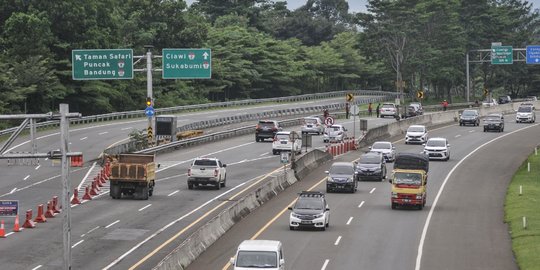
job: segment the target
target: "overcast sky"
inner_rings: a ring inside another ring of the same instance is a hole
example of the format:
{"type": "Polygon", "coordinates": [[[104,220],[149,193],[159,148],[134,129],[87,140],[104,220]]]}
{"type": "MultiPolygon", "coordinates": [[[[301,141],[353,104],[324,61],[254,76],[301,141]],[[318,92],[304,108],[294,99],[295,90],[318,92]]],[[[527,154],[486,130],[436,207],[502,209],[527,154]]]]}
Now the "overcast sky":
{"type": "MultiPolygon", "coordinates": [[[[349,6],[349,12],[353,12],[366,11],[366,6],[367,0],[348,0],[349,6]]],[[[288,7],[291,11],[301,6],[306,3],[306,0],[287,0],[288,7]]],[[[538,9],[536,8],[540,8],[540,0],[529,0],[528,3],[533,3],[533,8],[538,9]]],[[[187,3],[190,4],[197,0],[186,0],[187,3]]],[[[275,0],[277,2],[281,0],[275,0]]]]}

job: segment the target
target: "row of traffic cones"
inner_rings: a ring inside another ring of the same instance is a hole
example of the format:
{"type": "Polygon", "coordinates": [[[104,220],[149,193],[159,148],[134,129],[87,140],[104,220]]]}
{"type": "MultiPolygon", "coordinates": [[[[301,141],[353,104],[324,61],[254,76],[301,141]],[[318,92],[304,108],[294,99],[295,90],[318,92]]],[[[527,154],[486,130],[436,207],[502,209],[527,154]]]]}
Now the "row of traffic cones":
{"type": "Polygon", "coordinates": [[[357,148],[356,141],[353,137],[352,139],[347,139],[340,143],[327,146],[326,151],[333,156],[337,156],[345,153],[352,150],[356,150],[357,148]]]}
{"type": "MultiPolygon", "coordinates": [[[[38,213],[35,219],[33,219],[33,213],[31,209],[27,210],[25,221],[22,226],[22,228],[35,228],[37,223],[45,223],[48,218],[54,218],[57,214],[61,212],[58,202],[58,197],[54,196],[52,200],[47,202],[47,209],[45,212],[43,204],[38,205],[38,213]]],[[[84,200],[91,200],[93,196],[99,195],[100,187],[103,187],[110,175],[111,171],[109,161],[106,164],[94,179],[91,185],[85,188],[85,193],[82,198],[84,200]]],[[[14,222],[13,232],[19,232],[22,230],[19,222],[19,215],[17,214],[15,218],[15,224],[14,222]]],[[[71,204],[80,204],[81,202],[78,196],[78,190],[74,188],[74,195],[71,204]]],[[[4,220],[1,220],[0,227],[0,238],[6,238],[4,223],[4,220]]]]}
{"type": "MultiPolygon", "coordinates": [[[[61,212],[58,202],[58,197],[54,196],[52,200],[47,202],[47,209],[48,210],[44,211],[44,205],[42,204],[38,205],[38,213],[35,219],[33,219],[33,214],[32,209],[26,210],[26,216],[24,224],[23,222],[22,228],[35,228],[37,223],[43,223],[47,221],[47,218],[54,218],[57,214],[61,212]]],[[[14,226],[13,228],[13,232],[19,232],[22,230],[19,221],[19,215],[17,214],[15,218],[14,226]]],[[[0,231],[0,238],[4,238],[6,237],[4,224],[4,220],[1,220],[0,231]]]]}

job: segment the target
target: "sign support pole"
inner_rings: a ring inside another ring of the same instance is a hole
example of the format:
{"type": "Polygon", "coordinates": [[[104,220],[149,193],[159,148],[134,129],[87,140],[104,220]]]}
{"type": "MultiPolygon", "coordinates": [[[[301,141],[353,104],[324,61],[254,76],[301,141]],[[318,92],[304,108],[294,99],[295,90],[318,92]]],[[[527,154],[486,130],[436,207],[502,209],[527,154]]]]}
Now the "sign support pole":
{"type": "Polygon", "coordinates": [[[60,111],[61,147],[62,156],[61,160],[62,168],[61,172],[62,186],[62,194],[63,232],[63,269],[67,270],[71,270],[71,224],[70,213],[71,207],[70,199],[71,195],[70,193],[69,172],[67,154],[69,150],[69,120],[67,117],[69,113],[69,104],[60,104],[60,111]]]}
{"type": "Polygon", "coordinates": [[[469,52],[466,52],[466,88],[466,102],[469,103],[470,101],[470,83],[469,66],[469,52]]]}
{"type": "MultiPolygon", "coordinates": [[[[152,75],[152,54],[151,49],[154,47],[151,45],[145,45],[146,50],[147,49],[146,55],[147,69],[146,67],[147,75],[147,97],[151,99],[152,108],[154,104],[153,98],[153,94],[152,75]]],[[[153,124],[153,120],[155,116],[155,114],[149,117],[148,118],[148,129],[152,130],[153,124]]],[[[151,139],[150,135],[148,138],[148,144],[152,146],[153,144],[153,135],[151,139]]]]}

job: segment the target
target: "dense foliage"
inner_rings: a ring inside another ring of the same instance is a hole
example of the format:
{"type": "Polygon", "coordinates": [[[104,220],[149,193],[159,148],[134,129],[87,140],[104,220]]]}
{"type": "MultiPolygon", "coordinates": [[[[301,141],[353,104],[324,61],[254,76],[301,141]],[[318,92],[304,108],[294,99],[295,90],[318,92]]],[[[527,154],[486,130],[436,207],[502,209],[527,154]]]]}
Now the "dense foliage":
{"type": "MultiPolygon", "coordinates": [[[[465,94],[465,52],[469,50],[489,48],[493,41],[520,48],[538,41],[538,12],[533,11],[529,3],[517,0],[368,0],[368,13],[350,13],[346,0],[307,0],[305,5],[293,11],[288,10],[285,3],[268,0],[200,0],[189,7],[181,0],[46,0],[3,0],[0,6],[0,113],[39,113],[58,109],[58,103],[69,102],[72,111],[78,111],[85,115],[144,108],[146,89],[145,75],[137,72],[133,80],[74,81],[71,77],[71,50],[78,49],[132,48],[137,56],[145,52],[144,45],[154,45],[153,53],[159,55],[162,48],[211,48],[213,53],[212,80],[163,80],[157,71],[153,81],[156,108],[218,100],[271,97],[356,88],[394,91],[397,63],[406,83],[406,91],[424,89],[429,96],[439,98],[465,94]]],[[[471,64],[473,94],[479,98],[484,87],[510,93],[514,96],[539,93],[540,81],[539,67],[516,62],[512,65],[494,66],[487,64],[471,64]]],[[[154,63],[158,67],[160,60],[156,59],[154,63]]],[[[144,62],[135,67],[142,69],[144,62]]]]}

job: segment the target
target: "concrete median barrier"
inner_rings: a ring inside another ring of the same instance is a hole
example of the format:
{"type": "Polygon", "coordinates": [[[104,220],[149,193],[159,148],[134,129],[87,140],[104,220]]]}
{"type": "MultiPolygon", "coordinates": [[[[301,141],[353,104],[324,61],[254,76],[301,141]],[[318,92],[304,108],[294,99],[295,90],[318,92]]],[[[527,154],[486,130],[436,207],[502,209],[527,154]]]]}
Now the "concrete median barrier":
{"type": "Polygon", "coordinates": [[[315,149],[305,154],[296,161],[295,170],[295,174],[289,170],[286,174],[281,173],[267,181],[255,190],[246,195],[202,226],[192,234],[179,246],[170,253],[156,266],[152,269],[159,270],[180,270],[184,269],[203,252],[218,239],[223,235],[236,223],[253,211],[285,189],[305,177],[311,170],[332,159],[332,156],[322,151],[315,149]],[[301,178],[296,178],[298,174],[301,178]]]}

